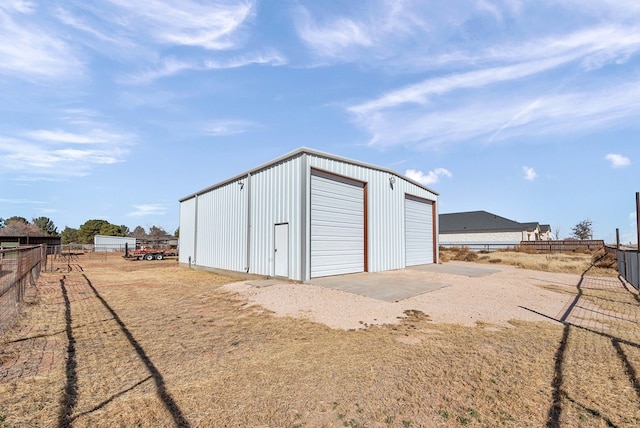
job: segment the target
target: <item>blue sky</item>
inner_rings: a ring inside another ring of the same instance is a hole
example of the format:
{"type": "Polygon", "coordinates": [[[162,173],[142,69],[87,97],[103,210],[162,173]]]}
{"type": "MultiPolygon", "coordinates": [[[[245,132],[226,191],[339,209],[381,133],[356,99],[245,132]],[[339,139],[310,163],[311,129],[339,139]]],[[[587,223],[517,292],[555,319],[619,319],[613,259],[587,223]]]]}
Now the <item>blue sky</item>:
{"type": "Polygon", "coordinates": [[[178,199],[303,146],[386,167],[424,183],[440,193],[440,213],[485,210],[520,222],[539,221],[567,238],[578,221],[592,219],[595,237],[612,242],[619,227],[623,242],[635,241],[635,192],[640,190],[638,130],[640,125],[640,2],[633,0],[573,1],[464,0],[452,1],[167,1],[2,0],[0,12],[0,216],[50,217],[60,231],[66,226],[77,228],[88,219],[102,219],[131,228],[157,225],[172,233],[178,226],[178,199]]]}

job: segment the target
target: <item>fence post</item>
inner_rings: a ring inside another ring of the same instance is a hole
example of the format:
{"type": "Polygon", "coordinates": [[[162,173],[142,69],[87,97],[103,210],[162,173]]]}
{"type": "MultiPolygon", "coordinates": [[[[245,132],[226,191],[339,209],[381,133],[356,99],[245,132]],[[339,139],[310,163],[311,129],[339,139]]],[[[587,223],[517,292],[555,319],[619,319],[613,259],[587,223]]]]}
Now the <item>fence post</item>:
{"type": "Polygon", "coordinates": [[[637,241],[637,247],[639,251],[640,249],[640,192],[636,192],[636,211],[637,241]]]}

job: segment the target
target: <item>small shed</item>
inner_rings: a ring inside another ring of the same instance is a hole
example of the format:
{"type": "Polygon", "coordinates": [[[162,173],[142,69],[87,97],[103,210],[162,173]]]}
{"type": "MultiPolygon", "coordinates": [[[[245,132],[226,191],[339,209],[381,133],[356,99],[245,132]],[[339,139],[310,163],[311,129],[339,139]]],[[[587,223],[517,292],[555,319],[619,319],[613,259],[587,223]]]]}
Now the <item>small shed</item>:
{"type": "Polygon", "coordinates": [[[127,245],[130,250],[134,250],[136,247],[136,238],[130,237],[109,236],[101,235],[94,235],[94,252],[112,252],[116,251],[120,252],[124,252],[127,245]]]}
{"type": "Polygon", "coordinates": [[[351,273],[384,271],[414,265],[436,263],[438,259],[438,244],[437,205],[438,193],[390,169],[340,157],[306,148],[301,148],[244,173],[182,198],[180,204],[179,262],[185,265],[287,278],[302,281],[317,277],[351,273]]]}

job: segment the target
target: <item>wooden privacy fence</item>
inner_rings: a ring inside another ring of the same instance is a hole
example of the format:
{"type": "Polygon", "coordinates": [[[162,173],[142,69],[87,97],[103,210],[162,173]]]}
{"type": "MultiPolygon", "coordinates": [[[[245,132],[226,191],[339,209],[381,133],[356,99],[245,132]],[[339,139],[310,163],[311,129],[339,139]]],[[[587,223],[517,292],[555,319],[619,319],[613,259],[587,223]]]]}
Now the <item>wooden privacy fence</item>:
{"type": "Polygon", "coordinates": [[[571,252],[583,250],[593,251],[604,247],[604,240],[550,240],[548,241],[522,241],[518,247],[522,250],[528,250],[542,252],[571,252]]]}
{"type": "Polygon", "coordinates": [[[0,336],[15,323],[24,299],[27,283],[34,285],[39,276],[41,270],[46,263],[47,252],[46,245],[30,246],[18,247],[7,249],[0,249],[0,336]]]}

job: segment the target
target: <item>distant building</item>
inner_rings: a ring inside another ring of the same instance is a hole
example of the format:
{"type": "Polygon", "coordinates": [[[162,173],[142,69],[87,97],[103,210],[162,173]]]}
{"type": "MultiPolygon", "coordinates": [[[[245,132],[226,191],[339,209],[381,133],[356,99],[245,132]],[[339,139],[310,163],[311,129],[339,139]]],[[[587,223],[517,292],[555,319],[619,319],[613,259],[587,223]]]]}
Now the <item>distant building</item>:
{"type": "Polygon", "coordinates": [[[444,214],[439,214],[439,237],[440,245],[445,247],[462,246],[479,249],[486,247],[508,247],[518,245],[522,241],[548,240],[551,236],[551,229],[549,225],[544,225],[544,231],[538,222],[521,223],[484,211],[465,212],[444,214]]]}
{"type": "Polygon", "coordinates": [[[54,253],[61,245],[61,237],[45,236],[0,236],[0,247],[8,247],[32,245],[36,245],[47,244],[47,252],[50,254],[54,253]]]}
{"type": "Polygon", "coordinates": [[[102,252],[125,251],[125,246],[128,246],[129,250],[134,250],[136,247],[136,238],[128,237],[110,236],[98,235],[94,235],[94,251],[98,252],[102,252]]]}

